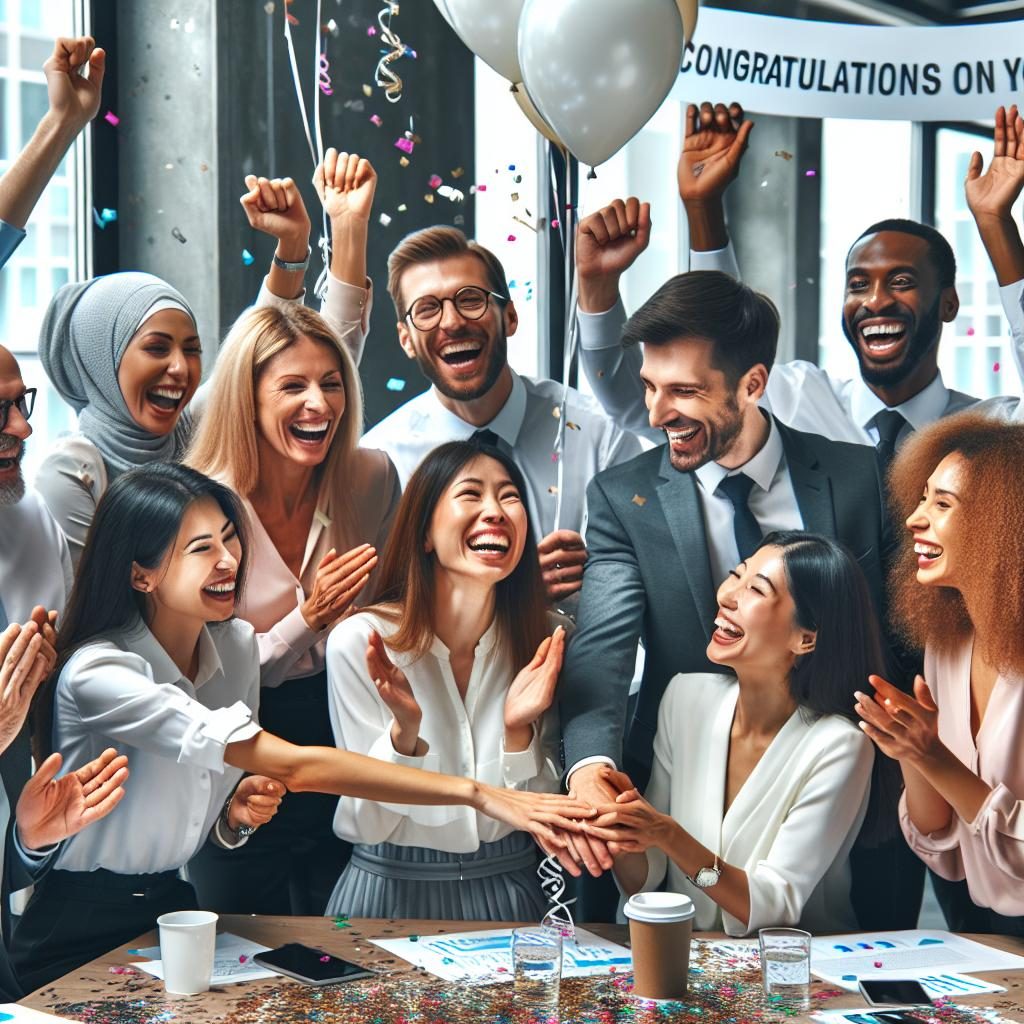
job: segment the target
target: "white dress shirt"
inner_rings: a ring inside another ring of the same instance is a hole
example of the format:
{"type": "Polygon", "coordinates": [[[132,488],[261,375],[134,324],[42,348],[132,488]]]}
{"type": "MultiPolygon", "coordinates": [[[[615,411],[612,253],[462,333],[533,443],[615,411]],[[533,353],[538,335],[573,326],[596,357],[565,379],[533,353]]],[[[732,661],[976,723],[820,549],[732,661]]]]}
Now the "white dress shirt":
{"type": "MultiPolygon", "coordinates": [[[[541,792],[556,792],[559,779],[559,733],[556,711],[548,712],[526,751],[508,753],[504,748],[504,702],[512,680],[523,666],[512,666],[498,643],[497,625],[492,624],[477,645],[464,701],[458,691],[446,646],[436,637],[423,657],[387,651],[393,662],[404,671],[422,711],[420,737],[429,748],[423,756],[406,756],[394,750],[390,735],[393,716],[380,697],[366,667],[366,651],[371,631],[376,629],[386,641],[396,625],[373,613],[363,612],[346,619],[334,629],[327,643],[327,665],[331,720],[337,746],[388,762],[474,779],[498,787],[541,792]]],[[[341,797],[335,816],[334,831],[342,840],[369,845],[385,842],[457,853],[475,852],[481,843],[497,841],[514,830],[465,806],[405,806],[341,797]]]]}
{"type": "Polygon", "coordinates": [[[92,641],[77,650],[61,670],[54,697],[54,748],[63,754],[65,771],[75,770],[111,746],[128,755],[131,775],[122,800],[111,814],[64,842],[55,865],[59,870],[88,871],[100,868],[123,874],[140,874],[176,870],[185,865],[204,843],[243,772],[224,763],[225,747],[258,734],[259,658],[252,627],[238,618],[205,627],[200,635],[198,668],[195,684],[186,679],[141,619],[126,630],[92,641]]]}
{"type": "Polygon", "coordinates": [[[693,471],[698,484],[697,490],[704,518],[709,558],[714,586],[719,586],[740,561],[735,537],[733,504],[724,493],[716,493],[716,489],[725,476],[743,474],[755,481],[748,498],[748,506],[765,535],[775,530],[801,530],[804,526],[787,465],[781,437],[774,421],[769,418],[769,435],[761,449],[739,469],[729,470],[712,461],[693,471]]]}
{"type": "MultiPolygon", "coordinates": [[[[762,405],[790,427],[836,440],[875,446],[878,440],[876,416],[887,407],[860,377],[838,380],[810,361],[796,360],[773,365],[762,405]]],[[[642,355],[639,349],[623,350],[619,340],[626,315],[620,299],[610,311],[597,314],[579,313],[581,360],[591,386],[607,412],[622,426],[652,438],[638,374],[642,355]]],[[[947,414],[975,405],[979,399],[947,388],[940,372],[921,392],[893,408],[910,424],[901,431],[900,439],[947,414]]],[[[1000,295],[1011,329],[1018,382],[1024,379],[1024,280],[1000,288],[1000,295]]],[[[740,277],[731,243],[726,249],[691,253],[691,270],[717,270],[740,277]]],[[[991,411],[1007,415],[1016,414],[1019,400],[1015,397],[991,400],[991,411]]]]}
{"type": "Polygon", "coordinates": [[[62,613],[72,586],[72,567],[68,546],[60,528],[37,493],[28,489],[20,502],[0,507],[0,599],[7,621],[0,621],[0,629],[12,622],[25,623],[36,604],[62,613]]]}
{"type": "Polygon", "coordinates": [[[695,930],[724,930],[730,935],[756,934],[761,927],[798,925],[816,934],[855,931],[856,922],[850,901],[849,854],[866,813],[874,753],[871,741],[849,720],[830,714],[813,720],[798,708],[779,730],[724,814],[729,743],[740,686],[732,676],[698,673],[677,675],[671,680],[660,705],[652,773],[645,797],[659,811],[670,814],[691,836],[729,864],[747,872],[750,896],[750,918],[746,924],[726,913],[657,848],[648,849],[648,876],[642,890],[656,889],[668,874],[668,889],[688,895],[696,906],[695,930]]]}
{"type": "MultiPolygon", "coordinates": [[[[512,372],[512,390],[504,406],[490,423],[477,428],[445,408],[433,387],[401,406],[365,434],[361,442],[364,447],[384,449],[397,467],[403,487],[426,454],[445,442],[468,439],[478,430],[491,430],[508,446],[526,480],[530,518],[537,540],[556,529],[555,516],[558,482],[558,465],[552,454],[558,427],[557,413],[562,394],[562,384],[549,380],[534,381],[512,372]]],[[[556,528],[579,531],[583,530],[586,486],[596,473],[640,454],[639,439],[615,426],[593,400],[571,389],[566,410],[567,422],[579,429],[566,428],[564,436],[561,519],[556,528]]]]}

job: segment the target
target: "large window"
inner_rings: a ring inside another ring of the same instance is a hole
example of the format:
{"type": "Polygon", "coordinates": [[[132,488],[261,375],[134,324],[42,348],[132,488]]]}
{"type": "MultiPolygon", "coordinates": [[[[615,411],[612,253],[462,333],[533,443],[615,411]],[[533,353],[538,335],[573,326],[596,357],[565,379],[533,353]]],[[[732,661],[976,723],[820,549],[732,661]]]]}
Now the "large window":
{"type": "MultiPolygon", "coordinates": [[[[28,235],[0,274],[0,342],[17,354],[26,384],[40,389],[32,424],[35,435],[26,447],[26,476],[31,479],[52,438],[74,426],[74,414],[51,389],[36,355],[40,323],[52,293],[64,283],[86,275],[80,238],[87,230],[79,211],[84,208],[80,181],[81,143],[77,143],[64,159],[36,207],[28,225],[28,235]]],[[[52,50],[54,37],[81,31],[76,0],[0,0],[0,173],[4,172],[31,136],[47,108],[46,84],[41,66],[52,50]]]]}

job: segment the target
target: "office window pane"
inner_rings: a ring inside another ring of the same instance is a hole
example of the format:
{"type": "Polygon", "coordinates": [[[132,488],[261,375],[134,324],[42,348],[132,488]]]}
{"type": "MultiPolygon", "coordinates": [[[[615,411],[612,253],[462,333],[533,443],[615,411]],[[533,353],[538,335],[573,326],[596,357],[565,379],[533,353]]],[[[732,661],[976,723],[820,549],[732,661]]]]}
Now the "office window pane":
{"type": "Polygon", "coordinates": [[[21,111],[21,137],[19,148],[24,146],[29,140],[48,108],[47,90],[44,84],[27,83],[23,82],[19,88],[21,111]]]}
{"type": "Polygon", "coordinates": [[[855,354],[842,332],[840,318],[845,286],[846,255],[853,241],[872,223],[887,218],[908,216],[910,212],[911,178],[911,123],[827,119],[823,121],[822,146],[820,317],[819,362],[828,372],[841,377],[855,376],[858,372],[855,354]]]}
{"type": "MultiPolygon", "coordinates": [[[[995,277],[966,202],[963,183],[971,153],[977,149],[983,153],[987,165],[992,153],[991,135],[943,128],[936,133],[936,226],[954,247],[958,267],[957,280],[960,309],[956,320],[944,328],[940,354],[940,367],[948,386],[982,398],[1003,394],[1021,394],[1021,385],[1015,373],[1008,328],[1005,320],[995,277]]],[[[1021,203],[1019,199],[1014,212],[1016,224],[1021,224],[1021,203]]]]}

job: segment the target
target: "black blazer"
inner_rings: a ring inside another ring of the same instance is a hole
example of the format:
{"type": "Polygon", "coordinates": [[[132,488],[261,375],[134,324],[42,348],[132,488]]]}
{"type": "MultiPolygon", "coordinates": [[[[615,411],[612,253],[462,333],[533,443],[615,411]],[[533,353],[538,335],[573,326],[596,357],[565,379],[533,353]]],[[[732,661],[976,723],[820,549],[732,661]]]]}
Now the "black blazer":
{"type": "MultiPolygon", "coordinates": [[[[566,767],[595,754],[611,757],[641,786],[649,777],[659,704],[668,682],[676,673],[722,671],[705,657],[715,614],[718,581],[712,579],[704,522],[694,474],[673,469],[665,445],[598,474],[588,488],[587,560],[577,618],[577,629],[569,644],[560,684],[560,706],[566,767]],[[642,637],[646,655],[642,684],[632,722],[626,723],[627,694],[634,671],[636,643],[642,637]]],[[[839,442],[788,428],[776,420],[799,509],[806,529],[838,539],[859,559],[882,621],[884,594],[883,564],[889,547],[881,476],[875,450],[868,446],[839,442]]]]}

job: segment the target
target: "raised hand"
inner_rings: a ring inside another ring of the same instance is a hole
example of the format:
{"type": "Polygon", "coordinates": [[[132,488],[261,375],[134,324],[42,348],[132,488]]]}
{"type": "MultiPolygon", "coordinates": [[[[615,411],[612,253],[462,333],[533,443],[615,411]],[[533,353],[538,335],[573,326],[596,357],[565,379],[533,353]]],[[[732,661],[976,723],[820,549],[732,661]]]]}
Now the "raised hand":
{"type": "Polygon", "coordinates": [[[16,807],[17,826],[22,843],[28,850],[36,850],[60,842],[110,813],[124,796],[123,786],[128,777],[128,759],[111,748],[81,768],[60,778],[55,778],[63,765],[60,753],[54,753],[44,761],[23,789],[16,807]]]}
{"type": "Polygon", "coordinates": [[[938,711],[925,680],[919,675],[915,678],[913,698],[879,676],[871,675],[869,681],[876,692],[874,697],[857,691],[855,709],[862,719],[862,729],[886,756],[918,766],[940,758],[948,751],[939,737],[938,728],[938,711]]]}
{"type": "Polygon", "coordinates": [[[228,808],[227,819],[228,827],[236,833],[241,826],[257,828],[266,823],[275,815],[286,792],[285,786],[277,780],[259,775],[244,776],[236,788],[228,808]]]}
{"type": "Polygon", "coordinates": [[[331,223],[353,217],[367,223],[371,214],[377,179],[376,173],[367,159],[331,148],[325,153],[323,164],[317,167],[313,181],[315,187],[331,223]]]}
{"type": "Polygon", "coordinates": [[[270,235],[289,246],[288,255],[280,258],[297,257],[291,260],[297,262],[306,255],[311,226],[300,192],[292,178],[270,179],[249,174],[245,177],[246,193],[239,199],[251,227],[270,235]]]}
{"type": "Polygon", "coordinates": [[[40,613],[45,622],[43,626],[34,618],[23,626],[12,622],[0,636],[0,752],[6,749],[22,729],[35,692],[52,669],[56,659],[54,648],[47,636],[55,637],[45,610],[37,607],[32,614],[40,613]]]}
{"type": "Polygon", "coordinates": [[[995,121],[993,157],[987,169],[983,171],[984,162],[981,152],[972,153],[965,182],[965,189],[968,206],[976,219],[988,217],[1000,219],[1011,217],[1011,208],[1024,187],[1024,121],[1014,104],[1007,110],[1001,106],[996,111],[995,121]]]}
{"type": "Polygon", "coordinates": [[[382,639],[377,631],[372,630],[366,652],[367,668],[381,698],[392,713],[394,720],[391,733],[392,741],[395,750],[407,756],[412,756],[425,751],[425,744],[419,738],[419,731],[422,719],[422,711],[404,672],[392,662],[386,650],[382,639]]]}
{"type": "Polygon", "coordinates": [[[559,625],[552,635],[542,641],[530,663],[515,677],[506,696],[504,714],[506,731],[529,728],[549,709],[552,703],[564,655],[565,629],[559,625]]]}
{"type": "Polygon", "coordinates": [[[649,244],[651,228],[650,204],[631,196],[627,201],[619,199],[584,218],[580,223],[577,231],[575,256],[580,293],[580,308],[585,312],[603,312],[615,303],[620,275],[632,265],[649,244]]]}
{"type": "Polygon", "coordinates": [[[91,36],[74,38],[59,37],[56,41],[54,51],[42,66],[46,79],[50,113],[76,134],[98,114],[105,68],[106,52],[97,46],[91,36]],[[88,64],[88,77],[84,77],[79,71],[88,64]]]}
{"type": "Polygon", "coordinates": [[[543,579],[550,602],[556,603],[578,591],[582,587],[583,568],[587,558],[585,543],[580,533],[568,530],[557,530],[543,538],[538,545],[539,560],[543,579]]]}
{"type": "Polygon", "coordinates": [[[320,631],[333,625],[351,610],[356,597],[366,584],[377,562],[376,549],[368,544],[363,544],[340,556],[333,548],[321,559],[314,581],[313,591],[300,607],[302,615],[310,629],[320,631]]]}
{"type": "Polygon", "coordinates": [[[677,177],[680,197],[686,204],[705,202],[711,200],[720,201],[727,187],[737,176],[742,156],[746,149],[754,123],[745,119],[742,107],[735,103],[728,106],[703,102],[699,109],[693,104],[688,105],[685,119],[684,142],[677,169],[677,177]]]}

